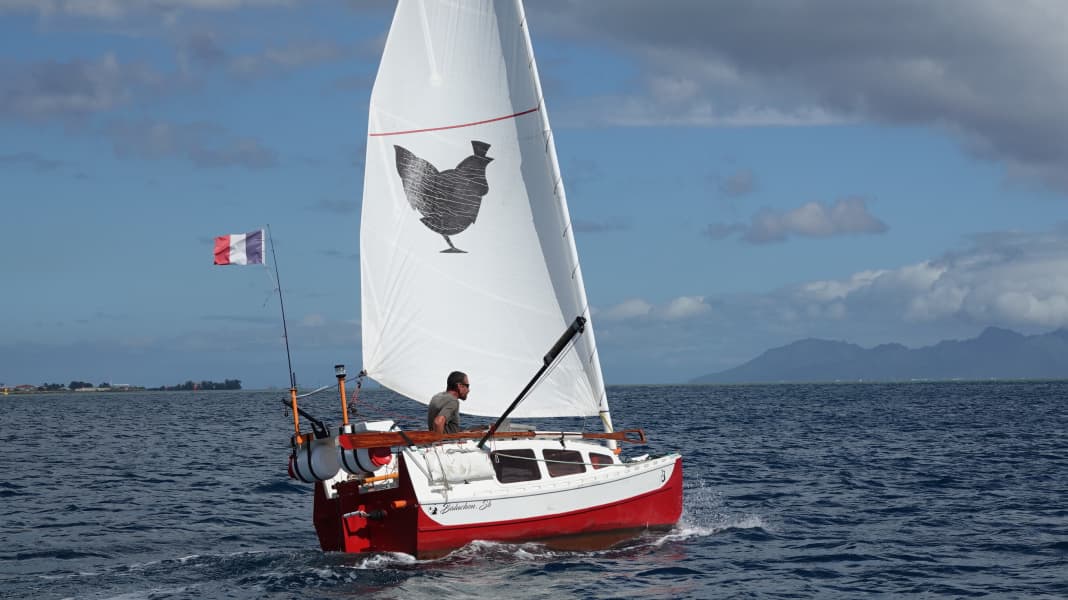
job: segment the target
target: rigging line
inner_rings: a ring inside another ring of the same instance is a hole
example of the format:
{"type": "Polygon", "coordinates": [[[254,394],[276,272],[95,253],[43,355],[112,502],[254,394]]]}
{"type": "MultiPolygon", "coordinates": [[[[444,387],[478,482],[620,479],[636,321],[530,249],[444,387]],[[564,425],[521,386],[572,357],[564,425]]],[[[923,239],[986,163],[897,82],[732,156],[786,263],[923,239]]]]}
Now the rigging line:
{"type": "Polygon", "coordinates": [[[264,264],[264,272],[267,274],[272,286],[271,290],[266,295],[262,306],[265,307],[269,303],[271,294],[272,294],[278,291],[279,287],[278,281],[276,280],[275,275],[271,271],[267,264],[264,264]]]}
{"type": "Polygon", "coordinates": [[[369,133],[368,137],[380,137],[430,132],[469,127],[516,118],[528,114],[536,112],[540,109],[540,105],[533,108],[508,115],[477,121],[459,124],[427,128],[386,132],[369,133]]]}
{"type": "MultiPolygon", "coordinates": [[[[313,390],[297,396],[298,398],[302,398],[310,396],[321,392],[327,390],[332,389],[336,389],[336,384],[326,384],[328,385],[323,385],[318,388],[313,390]]],[[[359,375],[345,379],[346,383],[359,379],[359,375]]]]}
{"type": "Polygon", "coordinates": [[[313,390],[297,396],[299,398],[304,398],[318,393],[328,389],[332,389],[335,387],[332,385],[325,385],[313,390]]]}

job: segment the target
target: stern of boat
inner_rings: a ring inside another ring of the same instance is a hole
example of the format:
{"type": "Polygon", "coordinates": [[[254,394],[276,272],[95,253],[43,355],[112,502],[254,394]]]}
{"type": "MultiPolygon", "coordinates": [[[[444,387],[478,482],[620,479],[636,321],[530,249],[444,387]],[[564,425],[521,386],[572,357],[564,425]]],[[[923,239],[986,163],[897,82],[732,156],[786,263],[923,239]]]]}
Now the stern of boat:
{"type": "Polygon", "coordinates": [[[316,482],[313,515],[314,524],[322,550],[352,553],[379,552],[402,552],[415,555],[418,507],[402,460],[395,477],[387,480],[371,481],[359,478],[350,478],[337,482],[316,482]],[[334,494],[328,494],[327,485],[333,485],[334,494]]]}

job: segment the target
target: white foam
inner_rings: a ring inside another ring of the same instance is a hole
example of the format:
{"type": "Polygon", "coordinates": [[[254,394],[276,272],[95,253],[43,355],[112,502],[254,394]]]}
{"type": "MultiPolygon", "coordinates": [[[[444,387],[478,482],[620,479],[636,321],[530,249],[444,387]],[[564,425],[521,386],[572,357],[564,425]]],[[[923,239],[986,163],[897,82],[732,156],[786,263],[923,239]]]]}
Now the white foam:
{"type": "Polygon", "coordinates": [[[409,565],[419,562],[416,558],[406,553],[394,552],[387,553],[375,554],[364,557],[356,564],[347,567],[359,570],[372,570],[395,565],[409,565]]]}
{"type": "Polygon", "coordinates": [[[752,529],[757,528],[770,531],[772,529],[769,523],[760,515],[752,514],[746,515],[739,515],[734,518],[737,519],[726,528],[731,529],[752,529]]]}
{"type": "Polygon", "coordinates": [[[436,559],[436,561],[449,560],[463,560],[472,559],[485,560],[488,556],[504,554],[520,560],[541,560],[569,554],[569,552],[556,551],[536,542],[516,543],[475,540],[443,557],[436,559]]]}
{"type": "Polygon", "coordinates": [[[756,529],[773,530],[769,522],[763,515],[750,513],[734,514],[725,512],[722,493],[701,483],[684,491],[684,510],[679,522],[675,529],[663,538],[660,543],[714,535],[728,530],[747,529],[756,529]]]}

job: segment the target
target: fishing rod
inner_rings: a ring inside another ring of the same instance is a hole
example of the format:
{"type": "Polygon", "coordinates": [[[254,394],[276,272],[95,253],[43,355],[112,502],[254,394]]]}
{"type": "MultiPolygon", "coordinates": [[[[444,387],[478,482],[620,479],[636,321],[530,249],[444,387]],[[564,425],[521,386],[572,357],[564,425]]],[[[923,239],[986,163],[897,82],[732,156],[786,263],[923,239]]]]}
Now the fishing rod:
{"type": "Polygon", "coordinates": [[[287,359],[287,363],[291,388],[296,388],[296,381],[292,366],[290,350],[288,340],[288,336],[283,297],[278,266],[278,262],[275,250],[275,245],[273,241],[273,235],[269,223],[267,225],[268,236],[270,240],[270,244],[275,273],[275,280],[279,298],[283,329],[283,334],[287,359]]]}
{"type": "MultiPolygon", "coordinates": [[[[287,326],[284,308],[284,303],[276,253],[273,238],[273,233],[268,223],[267,229],[275,272],[275,281],[278,293],[283,327],[283,334],[287,360],[287,364],[290,382],[290,407],[293,411],[294,431],[294,440],[300,440],[300,429],[299,418],[302,411],[298,408],[297,399],[297,389],[295,373],[293,372],[290,349],[289,347],[287,326]]],[[[315,431],[314,425],[312,430],[315,431]]]]}

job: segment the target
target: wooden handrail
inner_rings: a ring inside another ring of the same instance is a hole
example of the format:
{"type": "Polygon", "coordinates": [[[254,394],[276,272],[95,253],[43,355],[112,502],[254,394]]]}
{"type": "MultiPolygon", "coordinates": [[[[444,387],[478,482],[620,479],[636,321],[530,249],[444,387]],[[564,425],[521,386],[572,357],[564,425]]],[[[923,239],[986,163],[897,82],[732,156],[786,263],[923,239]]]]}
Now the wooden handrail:
{"type": "Polygon", "coordinates": [[[637,429],[629,429],[608,433],[583,433],[583,439],[610,439],[627,443],[643,444],[647,443],[647,439],[643,430],[639,428],[637,429]],[[637,437],[633,439],[629,436],[632,434],[637,437]]]}
{"type": "MultiPolygon", "coordinates": [[[[347,450],[366,448],[389,447],[415,445],[420,446],[443,442],[458,441],[481,438],[487,433],[483,430],[441,434],[430,431],[379,432],[371,431],[338,435],[339,446],[347,450]]],[[[643,429],[628,429],[607,433],[553,432],[519,431],[495,431],[489,437],[495,439],[571,438],[590,439],[609,439],[627,443],[643,444],[647,442],[643,429]]]]}

